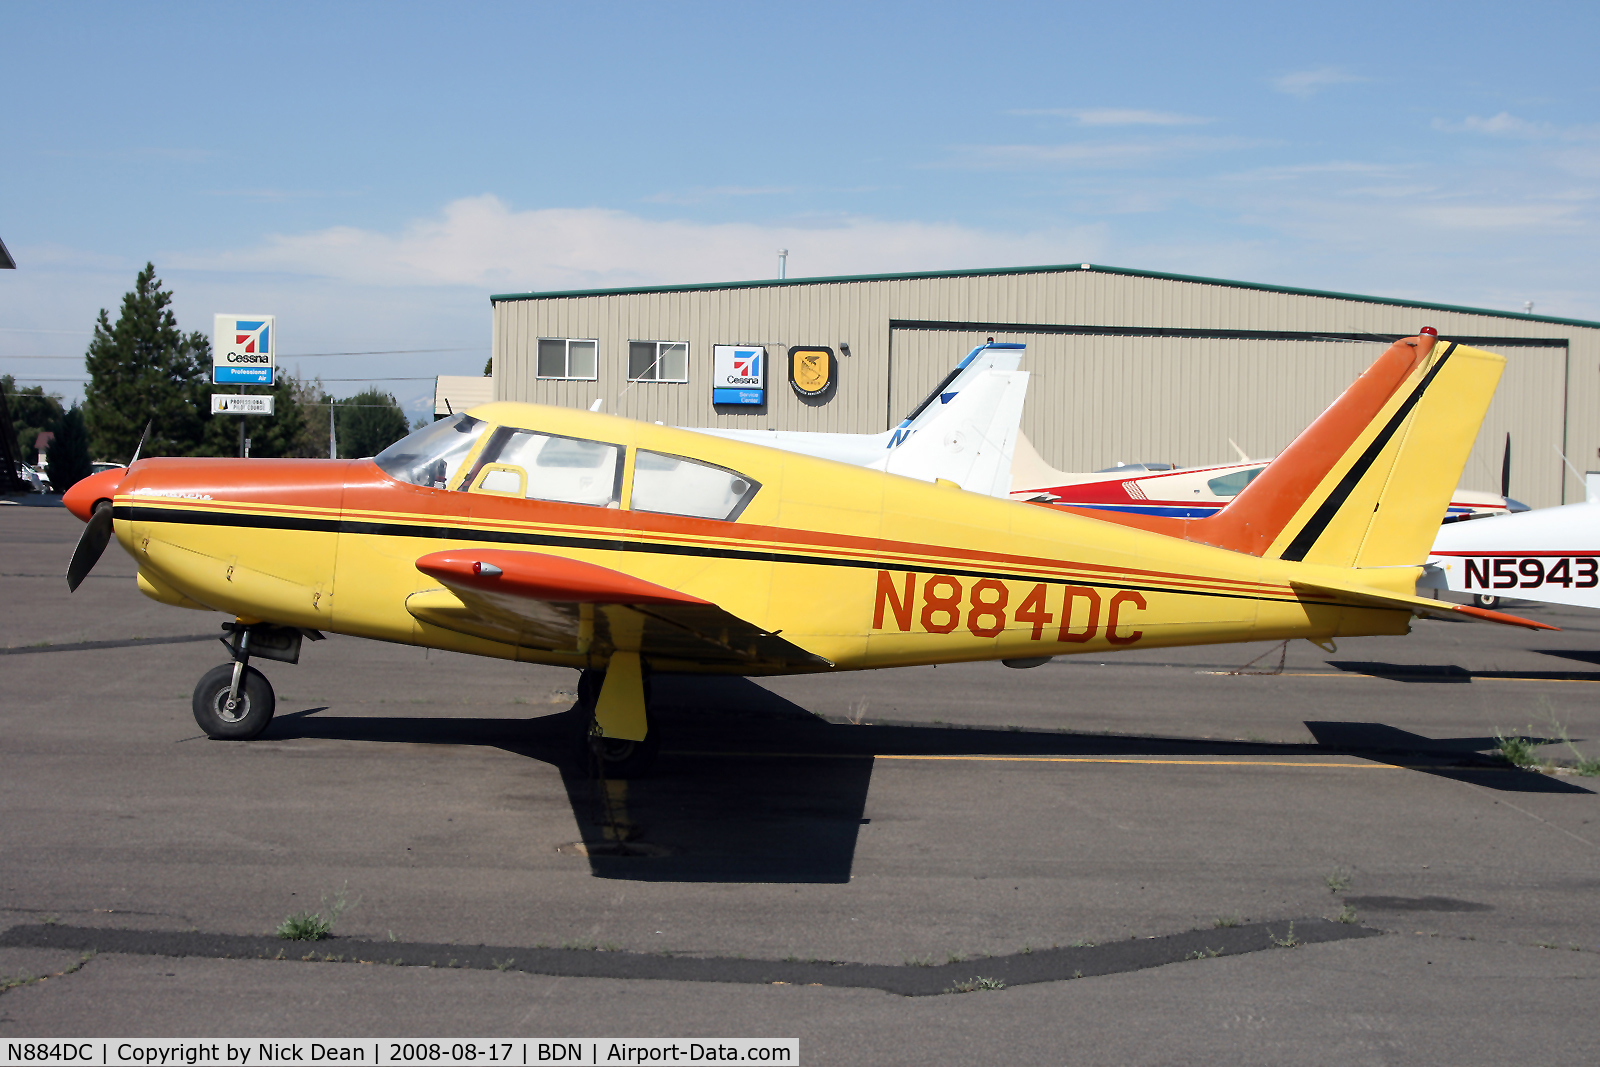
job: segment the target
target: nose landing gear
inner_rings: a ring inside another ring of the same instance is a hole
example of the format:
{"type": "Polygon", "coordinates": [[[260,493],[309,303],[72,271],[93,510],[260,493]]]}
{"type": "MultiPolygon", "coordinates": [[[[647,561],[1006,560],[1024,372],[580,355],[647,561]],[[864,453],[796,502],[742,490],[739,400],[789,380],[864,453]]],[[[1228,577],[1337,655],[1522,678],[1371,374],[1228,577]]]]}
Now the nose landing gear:
{"type": "Polygon", "coordinates": [[[194,690],[192,708],[196,723],[209,738],[223,740],[251,740],[260,735],[270,723],[275,709],[275,695],[271,684],[260,671],[248,665],[252,655],[296,664],[303,635],[322,640],[320,632],[258,623],[230,622],[222,626],[230,635],[220,638],[234,660],[230,663],[217,666],[204,675],[194,690]]]}

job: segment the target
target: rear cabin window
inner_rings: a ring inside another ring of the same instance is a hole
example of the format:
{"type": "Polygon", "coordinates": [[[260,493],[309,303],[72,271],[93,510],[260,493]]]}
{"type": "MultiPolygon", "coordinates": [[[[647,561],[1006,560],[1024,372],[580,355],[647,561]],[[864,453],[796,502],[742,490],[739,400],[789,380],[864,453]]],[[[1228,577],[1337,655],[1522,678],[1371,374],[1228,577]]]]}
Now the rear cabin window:
{"type": "Polygon", "coordinates": [[[1208,480],[1207,485],[1212,493],[1220,497],[1233,497],[1241,493],[1248,484],[1264,470],[1264,468],[1254,468],[1235,472],[1208,480]]]}
{"type": "Polygon", "coordinates": [[[464,414],[458,414],[428,425],[384,449],[375,459],[380,468],[396,480],[443,490],[452,483],[464,460],[488,426],[484,422],[464,414]]]}
{"type": "Polygon", "coordinates": [[[491,494],[612,508],[619,505],[622,467],[622,446],[589,440],[503,427],[495,430],[462,487],[491,494]]]}
{"type": "Polygon", "coordinates": [[[760,488],[760,484],[737,472],[722,467],[667,454],[637,449],[629,509],[636,511],[731,521],[737,520],[760,488]]]}

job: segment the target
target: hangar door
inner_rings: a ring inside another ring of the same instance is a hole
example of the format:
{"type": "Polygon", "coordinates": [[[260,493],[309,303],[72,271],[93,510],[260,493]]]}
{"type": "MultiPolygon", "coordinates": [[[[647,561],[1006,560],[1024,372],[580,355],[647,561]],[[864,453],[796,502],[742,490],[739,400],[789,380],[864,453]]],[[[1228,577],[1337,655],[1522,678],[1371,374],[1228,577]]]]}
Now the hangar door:
{"type": "MultiPolygon", "coordinates": [[[[958,358],[987,337],[1029,345],[1020,369],[1031,372],[1022,429],[1045,461],[1068,473],[1094,471],[1119,463],[1158,462],[1192,466],[1237,462],[1230,438],[1253,458],[1276,455],[1388,347],[1386,342],[1309,339],[1256,339],[985,331],[892,327],[891,362],[891,414],[896,422],[936,385],[958,358]]],[[[1533,345],[1499,346],[1508,364],[1460,483],[1465,488],[1498,491],[1506,433],[1512,437],[1511,495],[1536,508],[1560,504],[1564,468],[1557,452],[1563,445],[1567,351],[1564,345],[1533,345]]],[[[1478,347],[1498,350],[1490,340],[1479,340],[1478,347]]]]}

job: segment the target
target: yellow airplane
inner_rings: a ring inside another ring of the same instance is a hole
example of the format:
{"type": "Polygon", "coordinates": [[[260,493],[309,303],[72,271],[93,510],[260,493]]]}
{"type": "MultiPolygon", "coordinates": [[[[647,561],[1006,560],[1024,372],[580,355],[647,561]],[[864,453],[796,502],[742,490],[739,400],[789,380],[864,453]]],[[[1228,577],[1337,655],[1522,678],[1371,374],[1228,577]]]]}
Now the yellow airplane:
{"type": "Polygon", "coordinates": [[[138,588],[165,604],[227,613],[231,662],[206,673],[193,694],[194,717],[211,738],[251,739],[270,722],[275,698],[251,657],[297,661],[303,637],[329,632],[578,669],[590,770],[615,778],[642,774],[660,745],[648,711],[649,672],[700,672],[760,676],[989,660],[1027,667],[1057,655],[1224,642],[1405,634],[1417,613],[1549,628],[1514,616],[1416,597],[1415,585],[1504,364],[1502,357],[1422,335],[1395,344],[1222,513],[1184,528],[1148,530],[712,436],[585,411],[497,401],[429,425],[366,461],[144,458],[76,484],[65,503],[88,524],[68,572],[75,589],[114,535],[138,563],[138,588]]]}

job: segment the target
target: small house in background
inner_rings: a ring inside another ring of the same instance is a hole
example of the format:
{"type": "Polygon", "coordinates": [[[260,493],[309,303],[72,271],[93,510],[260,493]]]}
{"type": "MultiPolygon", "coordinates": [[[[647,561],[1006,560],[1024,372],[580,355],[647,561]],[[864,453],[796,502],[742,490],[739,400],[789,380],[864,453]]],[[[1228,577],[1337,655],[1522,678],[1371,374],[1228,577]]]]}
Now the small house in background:
{"type": "Polygon", "coordinates": [[[55,434],[51,431],[40,431],[35,438],[34,445],[37,455],[36,466],[42,471],[48,473],[48,451],[53,444],[55,434]]]}
{"type": "Polygon", "coordinates": [[[458,413],[468,408],[491,402],[494,398],[494,378],[490,376],[471,376],[441,375],[436,378],[436,385],[434,415],[436,419],[452,413],[458,413]]]}

